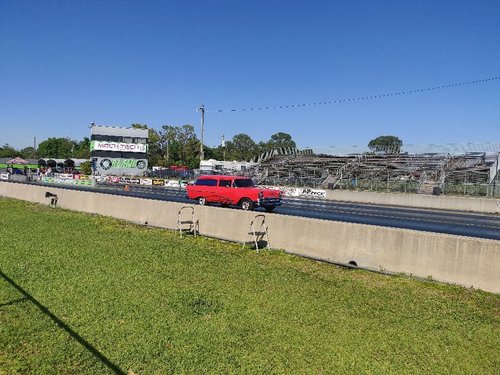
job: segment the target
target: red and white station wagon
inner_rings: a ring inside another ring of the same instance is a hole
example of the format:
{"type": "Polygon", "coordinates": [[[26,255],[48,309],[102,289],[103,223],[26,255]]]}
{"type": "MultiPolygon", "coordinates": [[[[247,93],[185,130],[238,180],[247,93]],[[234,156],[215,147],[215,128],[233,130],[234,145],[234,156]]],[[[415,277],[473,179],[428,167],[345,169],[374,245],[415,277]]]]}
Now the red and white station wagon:
{"type": "Polygon", "coordinates": [[[199,177],[195,183],[187,186],[187,197],[193,200],[197,200],[200,205],[205,205],[211,203],[218,203],[223,206],[234,205],[240,206],[244,210],[251,210],[255,207],[263,207],[266,211],[270,212],[277,206],[282,205],[282,193],[278,190],[268,189],[256,187],[250,178],[238,176],[214,175],[207,175],[199,177]]]}

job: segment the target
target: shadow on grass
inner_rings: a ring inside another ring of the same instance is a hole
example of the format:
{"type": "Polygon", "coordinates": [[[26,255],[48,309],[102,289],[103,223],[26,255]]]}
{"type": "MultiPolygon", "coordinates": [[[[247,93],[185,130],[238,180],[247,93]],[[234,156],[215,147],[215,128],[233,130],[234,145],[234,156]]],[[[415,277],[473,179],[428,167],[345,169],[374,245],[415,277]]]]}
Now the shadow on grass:
{"type": "Polygon", "coordinates": [[[255,241],[253,240],[251,241],[246,241],[243,243],[243,247],[248,247],[252,250],[256,250],[257,249],[261,250],[267,248],[268,244],[268,242],[264,240],[259,240],[255,241]]]}
{"type": "Polygon", "coordinates": [[[107,358],[77,333],[74,331],[55,315],[47,308],[43,305],[19,285],[0,270],[0,276],[23,295],[24,297],[17,300],[14,300],[4,304],[0,305],[0,307],[10,305],[24,300],[28,300],[38,307],[41,311],[57,324],[57,326],[64,330],[80,344],[91,353],[101,362],[116,374],[126,374],[125,372],[107,358]]]}
{"type": "Polygon", "coordinates": [[[8,306],[23,302],[28,301],[28,299],[26,298],[20,298],[18,299],[12,300],[8,302],[0,304],[0,308],[7,306],[8,306]]]}

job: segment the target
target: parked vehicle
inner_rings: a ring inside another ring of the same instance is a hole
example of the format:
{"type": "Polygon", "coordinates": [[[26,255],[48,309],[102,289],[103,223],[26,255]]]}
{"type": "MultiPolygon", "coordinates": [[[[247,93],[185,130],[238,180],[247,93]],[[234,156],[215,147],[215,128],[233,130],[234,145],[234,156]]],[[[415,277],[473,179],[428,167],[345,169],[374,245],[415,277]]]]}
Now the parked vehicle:
{"type": "Polygon", "coordinates": [[[256,207],[261,207],[270,212],[277,206],[282,205],[282,193],[278,190],[268,189],[255,186],[252,180],[246,177],[237,176],[215,175],[208,175],[204,176],[200,176],[194,184],[191,184],[186,187],[188,199],[197,200],[200,205],[205,205],[211,203],[218,203],[223,206],[236,205],[245,210],[251,210],[256,207]]]}

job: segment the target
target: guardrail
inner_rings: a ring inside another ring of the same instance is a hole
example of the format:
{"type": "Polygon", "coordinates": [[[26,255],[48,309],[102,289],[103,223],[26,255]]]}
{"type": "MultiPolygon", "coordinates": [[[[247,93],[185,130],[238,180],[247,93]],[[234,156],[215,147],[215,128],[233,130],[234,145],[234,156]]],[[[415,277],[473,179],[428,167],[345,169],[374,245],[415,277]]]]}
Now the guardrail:
{"type": "Polygon", "coordinates": [[[409,194],[383,193],[331,190],[326,191],[326,199],[331,200],[388,205],[446,210],[466,211],[493,214],[500,214],[500,199],[492,198],[478,198],[468,197],[409,194]]]}

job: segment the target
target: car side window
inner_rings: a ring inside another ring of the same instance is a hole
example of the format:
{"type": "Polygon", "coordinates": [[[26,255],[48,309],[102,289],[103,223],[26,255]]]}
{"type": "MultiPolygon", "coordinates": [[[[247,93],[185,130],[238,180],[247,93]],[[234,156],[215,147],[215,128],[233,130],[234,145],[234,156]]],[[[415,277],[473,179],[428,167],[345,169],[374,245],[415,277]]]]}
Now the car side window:
{"type": "Polygon", "coordinates": [[[217,186],[217,180],[211,179],[198,179],[195,183],[195,185],[200,186],[217,186]]]}
{"type": "Polygon", "coordinates": [[[220,180],[219,182],[219,186],[222,187],[230,187],[231,185],[231,181],[229,180],[220,180]]]}
{"type": "Polygon", "coordinates": [[[252,180],[250,179],[236,179],[234,182],[234,186],[237,187],[254,187],[254,184],[252,180]]]}

